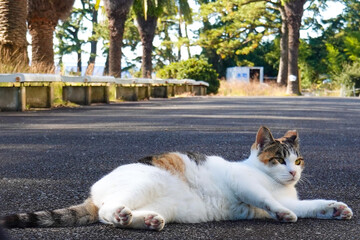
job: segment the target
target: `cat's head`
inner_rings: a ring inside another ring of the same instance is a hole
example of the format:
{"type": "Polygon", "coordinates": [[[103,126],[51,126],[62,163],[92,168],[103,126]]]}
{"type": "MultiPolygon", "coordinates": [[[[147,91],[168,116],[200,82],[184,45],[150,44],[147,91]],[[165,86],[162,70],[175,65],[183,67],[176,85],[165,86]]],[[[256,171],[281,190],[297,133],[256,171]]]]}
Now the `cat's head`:
{"type": "Polygon", "coordinates": [[[256,136],[256,140],[252,147],[252,156],[256,158],[257,166],[278,182],[285,185],[294,184],[300,179],[301,173],[304,167],[304,161],[299,150],[299,138],[296,130],[289,130],[282,138],[274,139],[270,131],[267,127],[260,127],[256,136]]]}

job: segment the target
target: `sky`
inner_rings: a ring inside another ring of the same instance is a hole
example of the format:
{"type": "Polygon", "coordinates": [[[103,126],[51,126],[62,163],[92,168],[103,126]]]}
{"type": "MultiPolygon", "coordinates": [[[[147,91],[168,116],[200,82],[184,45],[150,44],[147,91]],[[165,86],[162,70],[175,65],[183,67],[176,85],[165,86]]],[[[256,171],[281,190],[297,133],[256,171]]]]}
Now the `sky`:
{"type": "MultiPolygon", "coordinates": [[[[334,1],[329,1],[327,10],[320,12],[324,19],[332,18],[342,13],[344,7],[341,3],[334,1]]],[[[102,52],[102,43],[101,39],[98,43],[97,50],[96,66],[99,66],[101,70],[105,64],[106,59],[102,52]]],[[[77,62],[77,56],[74,52],[73,54],[64,55],[63,60],[65,64],[68,68],[72,66],[76,69],[75,67],[77,62]]],[[[133,53],[130,49],[126,48],[123,49],[123,53],[127,58],[132,59],[138,56],[142,56],[142,48],[140,45],[133,53]]],[[[82,63],[85,67],[89,58],[90,47],[90,43],[84,45],[83,49],[85,53],[82,53],[82,63]]],[[[308,36],[315,37],[319,35],[319,33],[307,30],[300,30],[300,38],[307,38],[308,36]]],[[[193,40],[194,34],[191,32],[198,29],[201,27],[200,23],[193,22],[195,23],[189,26],[188,25],[189,33],[189,38],[193,40]]],[[[81,35],[80,38],[87,40],[91,31],[91,22],[86,20],[86,24],[89,30],[81,35]]],[[[191,47],[191,55],[199,54],[201,51],[201,47],[191,47]]],[[[182,47],[182,59],[187,59],[188,55],[186,49],[182,47]]],[[[154,43],[155,47],[160,45],[160,41],[155,38],[154,43]]],[[[75,5],[76,7],[80,7],[80,1],[76,0],[75,5]]],[[[31,47],[30,44],[28,49],[30,60],[31,58],[31,47]]],[[[58,61],[60,56],[55,56],[55,65],[58,61]]],[[[99,17],[99,22],[106,17],[103,15],[99,17]]],[[[28,33],[28,40],[31,44],[31,38],[28,33]]],[[[190,2],[190,7],[195,5],[191,3],[192,0],[190,2]]],[[[123,60],[122,67],[126,65],[123,60]]],[[[198,9],[193,9],[194,12],[198,11],[198,9]]],[[[56,45],[56,38],[54,38],[54,42],[56,45]]],[[[140,68],[140,62],[137,67],[140,68]]]]}

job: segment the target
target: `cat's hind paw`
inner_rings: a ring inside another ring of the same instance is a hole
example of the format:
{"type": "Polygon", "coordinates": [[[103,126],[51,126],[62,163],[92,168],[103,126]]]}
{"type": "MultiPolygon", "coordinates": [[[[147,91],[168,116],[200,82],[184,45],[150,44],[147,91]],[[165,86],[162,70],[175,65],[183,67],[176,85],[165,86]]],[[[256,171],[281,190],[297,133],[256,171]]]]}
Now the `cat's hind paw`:
{"type": "Polygon", "coordinates": [[[321,218],[334,219],[338,219],[342,220],[351,219],[353,215],[353,213],[351,209],[344,203],[340,202],[333,202],[329,204],[328,204],[326,208],[320,211],[320,216],[321,218]]]}
{"type": "Polygon", "coordinates": [[[128,208],[123,206],[121,207],[120,207],[115,210],[114,217],[116,221],[116,223],[121,225],[123,226],[127,226],[132,223],[132,218],[133,218],[131,210],[128,208]]]}
{"type": "Polygon", "coordinates": [[[297,217],[293,212],[289,211],[278,211],[280,212],[276,212],[276,218],[278,221],[285,222],[295,222],[297,221],[297,217]]]}
{"type": "Polygon", "coordinates": [[[159,215],[155,213],[145,215],[144,222],[148,229],[157,230],[155,231],[160,231],[164,228],[165,224],[165,222],[164,218],[159,215]]]}

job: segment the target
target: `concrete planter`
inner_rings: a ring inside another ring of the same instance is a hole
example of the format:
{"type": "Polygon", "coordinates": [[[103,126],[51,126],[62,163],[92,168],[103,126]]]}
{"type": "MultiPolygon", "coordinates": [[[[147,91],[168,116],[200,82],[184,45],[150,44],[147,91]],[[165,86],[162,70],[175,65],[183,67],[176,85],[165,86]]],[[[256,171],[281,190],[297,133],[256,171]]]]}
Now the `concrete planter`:
{"type": "Polygon", "coordinates": [[[30,108],[51,108],[53,105],[54,96],[53,83],[56,82],[60,82],[61,80],[60,76],[56,75],[48,74],[0,74],[0,109],[7,111],[23,111],[30,108]]]}
{"type": "Polygon", "coordinates": [[[109,92],[110,84],[114,82],[114,77],[88,77],[90,76],[82,77],[70,77],[62,76],[62,81],[64,82],[63,93],[63,100],[73,102],[82,105],[90,105],[93,103],[110,103],[110,97],[109,92]]]}
{"type": "Polygon", "coordinates": [[[72,77],[48,74],[0,74],[0,111],[22,111],[33,108],[53,108],[55,100],[59,99],[58,102],[67,101],[83,105],[90,105],[93,103],[110,103],[110,98],[128,101],[137,101],[152,98],[166,98],[187,93],[191,93],[195,95],[206,95],[206,89],[209,85],[205,82],[188,79],[179,80],[171,79],[144,79],[140,78],[124,79],[116,79],[112,77],[91,76],[77,77],[72,77]]]}
{"type": "Polygon", "coordinates": [[[116,80],[115,78],[116,90],[116,99],[120,100],[129,101],[135,101],[149,99],[151,94],[150,91],[151,90],[150,86],[153,82],[152,79],[138,79],[134,78],[130,79],[123,79],[117,78],[116,80]]]}

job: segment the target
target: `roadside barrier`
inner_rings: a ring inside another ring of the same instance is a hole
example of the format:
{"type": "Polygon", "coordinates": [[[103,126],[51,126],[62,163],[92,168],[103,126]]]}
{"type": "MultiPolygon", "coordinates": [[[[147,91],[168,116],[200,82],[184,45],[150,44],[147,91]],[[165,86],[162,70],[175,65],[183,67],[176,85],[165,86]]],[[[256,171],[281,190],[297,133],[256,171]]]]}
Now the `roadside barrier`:
{"type": "Polygon", "coordinates": [[[66,102],[72,102],[81,105],[90,105],[93,103],[104,103],[109,104],[111,100],[135,101],[153,98],[166,98],[187,93],[198,96],[206,95],[206,90],[209,84],[203,81],[197,81],[190,79],[184,79],[180,80],[174,79],[157,79],[135,78],[128,78],[124,79],[104,76],[84,76],[78,77],[49,74],[0,74],[0,111],[23,111],[34,108],[52,108],[56,99],[66,102]]]}

